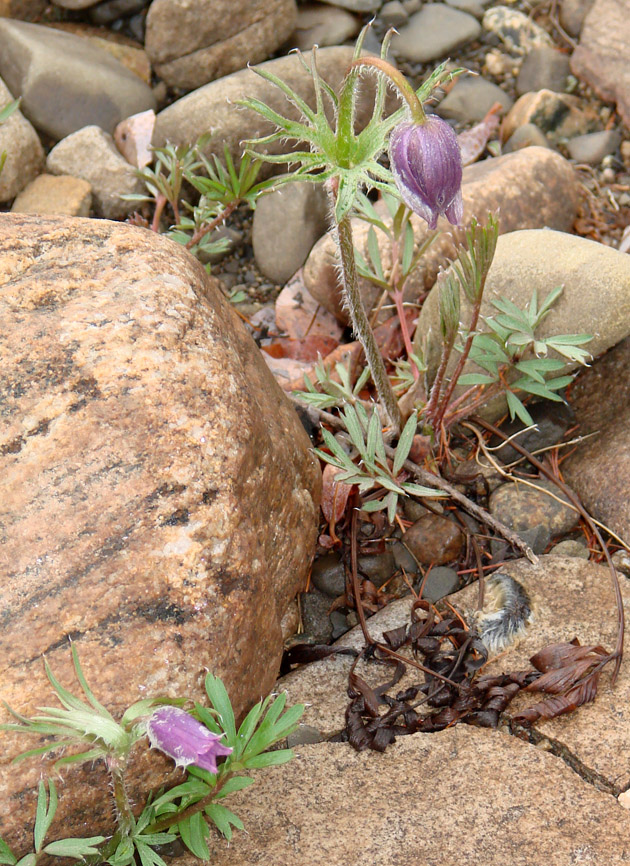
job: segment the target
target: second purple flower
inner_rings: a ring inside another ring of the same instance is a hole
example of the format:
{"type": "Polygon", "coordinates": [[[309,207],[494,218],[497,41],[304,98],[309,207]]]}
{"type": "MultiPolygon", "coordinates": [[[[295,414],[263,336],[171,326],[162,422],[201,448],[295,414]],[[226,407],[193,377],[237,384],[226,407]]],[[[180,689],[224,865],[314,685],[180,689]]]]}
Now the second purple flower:
{"type": "Polygon", "coordinates": [[[461,188],[462,174],[461,156],[456,134],[446,122],[435,115],[428,115],[423,123],[408,121],[402,123],[391,132],[389,150],[391,171],[403,201],[410,209],[428,222],[430,229],[435,229],[439,215],[445,215],[452,225],[461,224],[463,217],[463,204],[461,188]]]}
{"type": "Polygon", "coordinates": [[[214,774],[217,773],[217,757],[230,754],[233,750],[220,742],[221,737],[213,733],[188,713],[174,706],[164,706],[154,711],[147,724],[147,733],[152,747],[161,750],[175,761],[176,765],[185,767],[193,764],[214,774]]]}

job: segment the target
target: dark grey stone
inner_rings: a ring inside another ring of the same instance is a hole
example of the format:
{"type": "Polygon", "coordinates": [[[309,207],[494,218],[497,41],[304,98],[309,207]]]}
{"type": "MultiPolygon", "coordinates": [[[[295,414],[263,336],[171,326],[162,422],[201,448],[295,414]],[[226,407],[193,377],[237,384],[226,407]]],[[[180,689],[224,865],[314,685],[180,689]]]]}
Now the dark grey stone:
{"type": "Polygon", "coordinates": [[[478,122],[482,120],[494,103],[499,102],[507,112],[514,104],[511,99],[499,86],[480,77],[466,77],[458,80],[449,93],[440,103],[435,112],[445,118],[455,120],[459,122],[478,122]]]}
{"type": "Polygon", "coordinates": [[[570,73],[570,61],[568,56],[549,46],[539,46],[531,50],[526,56],[520,69],[516,84],[517,92],[521,95],[528,92],[546,89],[558,92],[564,92],[567,84],[567,79],[570,73]]]}
{"type": "MultiPolygon", "coordinates": [[[[436,602],[442,598],[454,592],[460,588],[460,580],[456,571],[450,567],[438,566],[431,569],[427,576],[422,595],[423,598],[432,603],[436,602]]],[[[420,588],[422,581],[420,578],[416,583],[416,589],[420,588]]]]}
{"type": "Polygon", "coordinates": [[[311,725],[301,724],[297,729],[287,736],[287,748],[293,748],[300,745],[316,744],[324,741],[319,730],[311,725]]]}
{"type": "Polygon", "coordinates": [[[302,621],[304,629],[304,637],[315,643],[329,644],[332,638],[333,628],[329,615],[330,599],[315,588],[308,592],[299,594],[302,621]]]}
{"type": "Polygon", "coordinates": [[[318,590],[334,599],[343,594],[345,590],[345,568],[338,555],[334,553],[330,553],[316,559],[313,564],[311,576],[311,580],[313,584],[318,590]]]}

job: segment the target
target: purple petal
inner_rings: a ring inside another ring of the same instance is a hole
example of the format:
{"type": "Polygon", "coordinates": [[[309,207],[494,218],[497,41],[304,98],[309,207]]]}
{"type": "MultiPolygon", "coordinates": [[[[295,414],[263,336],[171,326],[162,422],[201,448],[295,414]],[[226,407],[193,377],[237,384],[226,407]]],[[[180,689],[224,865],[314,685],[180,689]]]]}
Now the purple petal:
{"type": "Polygon", "coordinates": [[[463,216],[463,207],[461,200],[462,165],[457,136],[447,123],[435,115],[429,115],[424,123],[404,122],[394,129],[390,137],[390,164],[393,176],[404,203],[427,222],[432,229],[436,227],[438,216],[445,214],[452,223],[460,222],[463,216]]]}
{"type": "Polygon", "coordinates": [[[152,747],[159,749],[172,758],[178,766],[186,766],[193,763],[214,773],[217,773],[216,757],[231,753],[232,749],[225,746],[220,742],[220,735],[214,734],[201,723],[184,711],[176,707],[161,707],[154,712],[147,724],[147,733],[152,747]]]}

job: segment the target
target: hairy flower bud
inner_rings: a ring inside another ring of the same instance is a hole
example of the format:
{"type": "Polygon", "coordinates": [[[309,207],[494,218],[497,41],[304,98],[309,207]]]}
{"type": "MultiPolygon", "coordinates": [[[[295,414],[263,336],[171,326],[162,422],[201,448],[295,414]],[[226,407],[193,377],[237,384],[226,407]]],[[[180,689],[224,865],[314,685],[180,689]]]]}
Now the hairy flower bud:
{"type": "Polygon", "coordinates": [[[431,229],[436,229],[438,216],[444,214],[452,225],[461,224],[463,217],[463,203],[461,190],[462,170],[461,156],[456,134],[445,121],[434,115],[428,115],[424,123],[409,121],[402,123],[391,132],[389,150],[390,166],[398,189],[405,204],[428,223],[431,229]]]}
{"type": "Polygon", "coordinates": [[[186,766],[193,764],[212,773],[217,774],[217,757],[230,754],[233,750],[220,742],[220,735],[214,734],[188,713],[174,706],[165,706],[157,709],[152,715],[147,723],[147,733],[152,747],[162,751],[174,760],[177,766],[186,766]]]}

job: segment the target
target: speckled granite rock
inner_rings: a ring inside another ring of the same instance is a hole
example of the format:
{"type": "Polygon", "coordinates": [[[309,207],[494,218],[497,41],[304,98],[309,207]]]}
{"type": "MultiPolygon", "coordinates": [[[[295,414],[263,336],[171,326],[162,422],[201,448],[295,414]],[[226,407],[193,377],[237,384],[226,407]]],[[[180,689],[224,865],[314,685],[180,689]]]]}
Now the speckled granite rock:
{"type": "MultiPolygon", "coordinates": [[[[611,795],[597,790],[572,771],[561,759],[501,732],[459,726],[434,734],[402,737],[383,754],[354,752],[347,744],[327,743],[300,746],[292,763],[267,770],[250,788],[230,796],[230,806],[244,822],[247,833],[237,833],[230,844],[213,833],[210,842],[212,866],[275,866],[300,862],[309,866],[491,866],[569,866],[584,863],[618,866],[627,862],[630,816],[611,795]]],[[[177,866],[193,866],[193,857],[188,855],[172,861],[177,866]]]]}
{"type": "Polygon", "coordinates": [[[626,125],[630,125],[630,17],[627,0],[596,0],[584,20],[579,44],[571,57],[571,67],[573,74],[590,85],[601,98],[607,101],[616,101],[618,111],[626,125]]]}
{"type": "Polygon", "coordinates": [[[580,435],[594,434],[576,448],[563,464],[563,472],[592,513],[626,541],[630,541],[630,504],[628,498],[630,479],[630,339],[627,338],[598,360],[578,378],[571,392],[571,403],[575,410],[580,435]]]}
{"type": "MultiPolygon", "coordinates": [[[[187,695],[201,700],[204,673],[208,668],[223,678],[239,713],[272,688],[282,650],[281,621],[297,590],[303,587],[315,542],[319,472],[300,422],[214,281],[183,248],[146,230],[104,222],[11,215],[0,215],[0,326],[2,335],[1,529],[3,566],[0,581],[0,698],[24,714],[51,702],[41,660],[42,653],[65,685],[72,682],[68,635],[76,642],[87,679],[97,695],[115,714],[132,701],[154,694],[187,695]]],[[[12,756],[25,748],[25,741],[3,733],[0,761],[0,804],[20,802],[20,809],[0,810],[0,835],[21,850],[34,813],[33,789],[41,775],[39,761],[23,764],[18,774],[8,765],[12,756]]],[[[65,771],[61,802],[57,833],[83,836],[86,822],[96,833],[111,826],[101,766],[65,771]]],[[[156,781],[146,760],[133,770],[131,800],[139,804],[143,788],[156,781]]]]}
{"type": "Polygon", "coordinates": [[[154,0],[150,6],[146,21],[146,50],[158,74],[169,86],[184,88],[190,90],[243,68],[249,63],[254,64],[267,59],[293,32],[297,18],[296,0],[154,0]]]}

